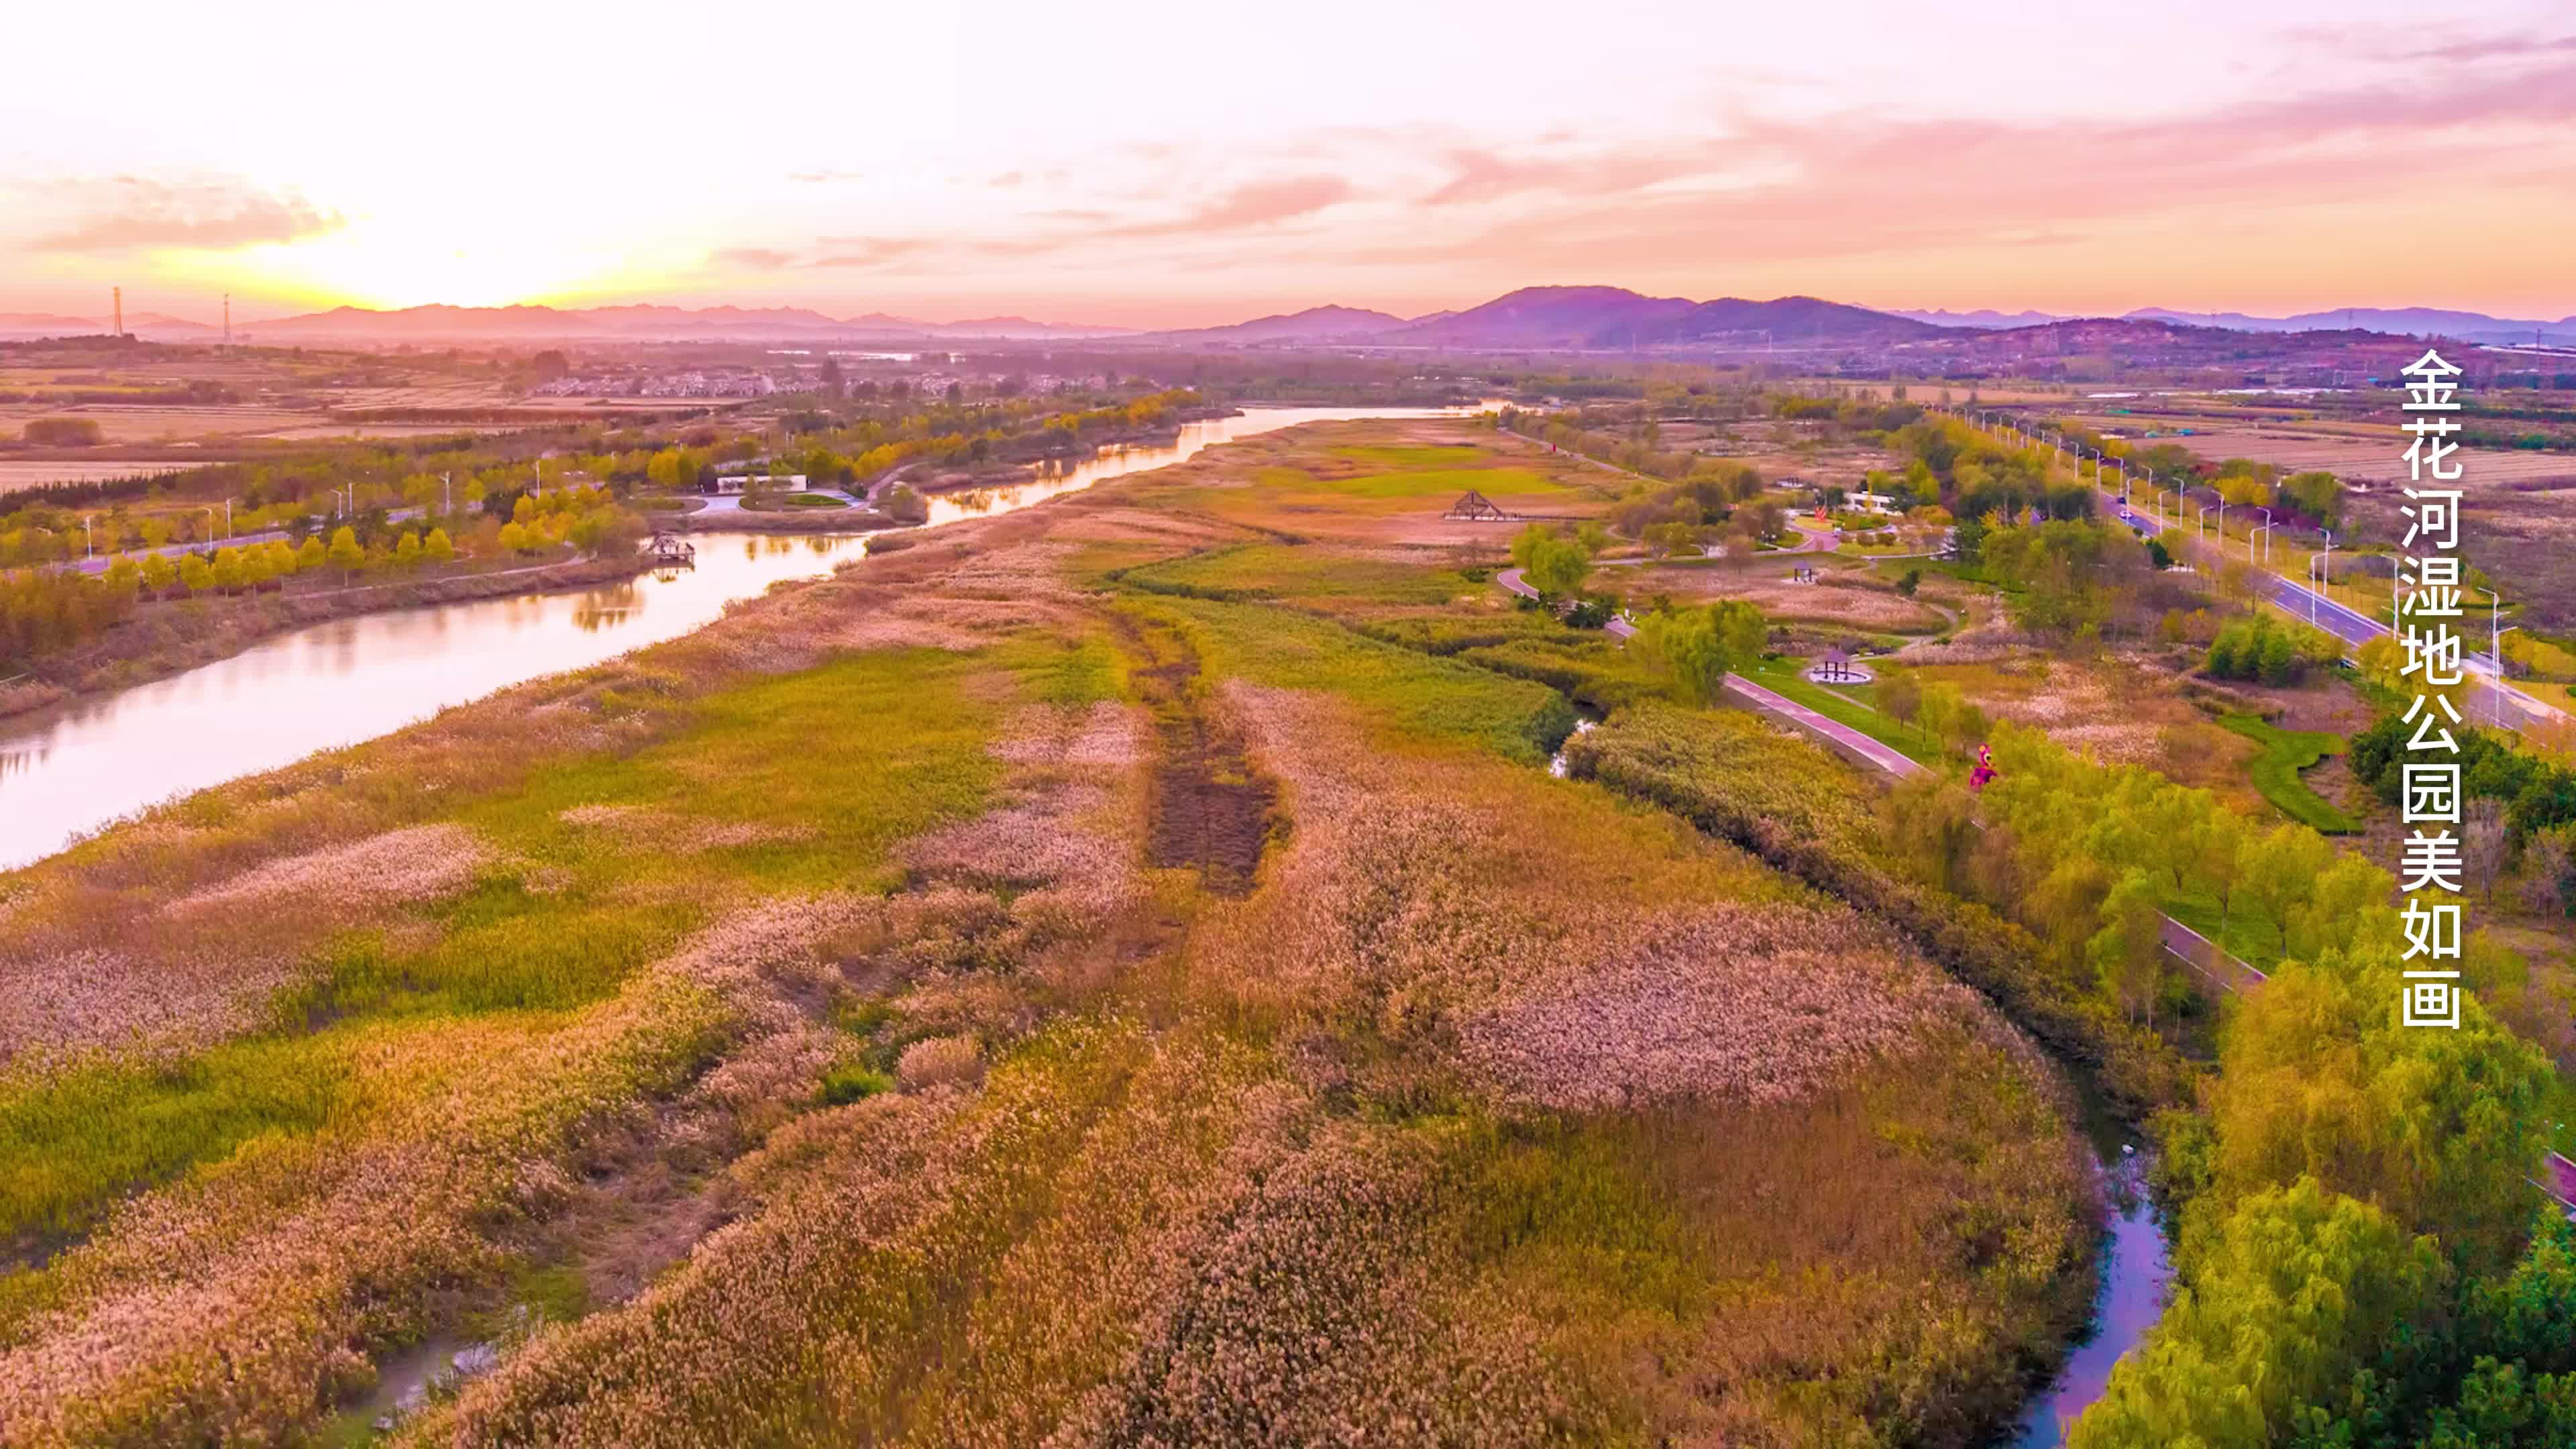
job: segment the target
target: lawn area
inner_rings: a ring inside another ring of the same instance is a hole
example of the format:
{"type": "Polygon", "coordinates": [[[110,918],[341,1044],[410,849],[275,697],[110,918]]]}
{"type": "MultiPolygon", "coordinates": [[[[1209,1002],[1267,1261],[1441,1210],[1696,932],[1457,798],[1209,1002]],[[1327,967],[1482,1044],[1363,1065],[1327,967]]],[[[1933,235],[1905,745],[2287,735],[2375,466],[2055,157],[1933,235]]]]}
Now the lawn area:
{"type": "Polygon", "coordinates": [[[1254,543],[1190,554],[1130,570],[1124,580],[1147,591],[1225,600],[1358,597],[1395,604],[1441,604],[1482,587],[1454,569],[1396,562],[1375,555],[1318,544],[1254,543]]]}
{"type": "Polygon", "coordinates": [[[1357,445],[1335,447],[1331,451],[1334,456],[1384,469],[1432,469],[1477,463],[1492,456],[1479,446],[1461,445],[1357,445]]]}
{"type": "MultiPolygon", "coordinates": [[[[2282,937],[2277,923],[2241,891],[2232,909],[2225,913],[2224,946],[2232,955],[2266,971],[2278,964],[2282,956],[2282,937]]],[[[2205,891],[2167,893],[2162,902],[2164,913],[2208,939],[2220,940],[2222,913],[2218,899],[2205,891]]]]}
{"type": "Polygon", "coordinates": [[[1533,764],[1544,760],[1573,728],[1575,712],[1553,688],[1465,663],[1368,638],[1334,623],[1284,608],[1186,598],[1138,600],[1138,609],[1180,623],[1211,668],[1279,688],[1326,691],[1350,700],[1395,732],[1419,738],[1473,741],[1513,759],[1533,764]]]}
{"type": "Polygon", "coordinates": [[[2217,721],[2221,726],[2262,746],[2264,751],[2247,763],[2251,779],[2264,798],[2292,819],[2327,835],[2357,833],[2361,823],[2310,789],[2300,773],[2330,755],[2341,753],[2347,745],[2342,737],[2331,733],[2287,731],[2251,715],[2228,715],[2217,721]]]}
{"type": "Polygon", "coordinates": [[[1820,686],[1806,679],[1803,672],[1810,661],[1792,656],[1774,656],[1763,659],[1743,673],[1755,683],[1857,730],[1921,763],[1940,769],[1946,763],[1934,741],[1869,705],[1871,685],[1820,686]]]}
{"type": "Polygon", "coordinates": [[[1319,476],[1307,470],[1289,467],[1262,470],[1258,480],[1263,486],[1290,492],[1372,500],[1454,498],[1471,489],[1496,497],[1566,494],[1577,491],[1534,469],[1517,466],[1390,471],[1345,478],[1319,476]]]}

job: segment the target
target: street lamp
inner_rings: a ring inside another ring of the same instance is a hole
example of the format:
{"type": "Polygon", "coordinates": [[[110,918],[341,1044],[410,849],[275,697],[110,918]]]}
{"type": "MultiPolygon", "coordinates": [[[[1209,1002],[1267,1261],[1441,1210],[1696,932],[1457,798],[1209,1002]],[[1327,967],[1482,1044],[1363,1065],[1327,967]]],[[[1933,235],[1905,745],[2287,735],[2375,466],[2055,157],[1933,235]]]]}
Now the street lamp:
{"type": "Polygon", "coordinates": [[[83,517],[84,531],[85,555],[91,557],[95,557],[95,552],[91,529],[95,518],[94,514],[83,517]]]}
{"type": "Polygon", "coordinates": [[[210,541],[214,528],[214,509],[210,506],[201,506],[201,510],[207,517],[207,531],[210,541]]]}
{"type": "MultiPolygon", "coordinates": [[[[2265,521],[2263,527],[2263,546],[2262,561],[2268,565],[2269,544],[2273,521],[2272,509],[2261,508],[2265,521]]],[[[2252,539],[2249,533],[2249,562],[2252,558],[2252,539]]]]}
{"type": "Polygon", "coordinates": [[[2324,532],[2324,548],[2320,554],[2312,557],[2312,572],[2316,578],[2316,584],[2311,593],[2311,621],[2313,626],[2317,620],[2319,594],[2330,584],[2332,539],[2330,529],[2324,532]]]}
{"type": "Polygon", "coordinates": [[[2500,596],[2490,588],[2491,618],[2491,659],[2494,669],[2493,704],[2494,715],[2500,725],[2504,723],[2503,698],[2502,686],[2504,674],[2500,648],[2501,634],[2519,626],[2499,626],[2500,612],[2500,596]]]}

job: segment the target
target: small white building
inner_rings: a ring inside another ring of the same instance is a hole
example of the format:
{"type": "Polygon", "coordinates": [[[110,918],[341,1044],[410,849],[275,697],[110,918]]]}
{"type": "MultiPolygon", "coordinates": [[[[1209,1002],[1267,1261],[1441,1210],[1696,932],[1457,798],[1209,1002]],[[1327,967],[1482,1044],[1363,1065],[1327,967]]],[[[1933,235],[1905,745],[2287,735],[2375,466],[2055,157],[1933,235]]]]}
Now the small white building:
{"type": "Polygon", "coordinates": [[[721,494],[740,494],[756,483],[762,486],[792,492],[806,491],[808,484],[807,475],[760,475],[738,474],[734,475],[719,475],[716,481],[716,493],[721,494]]]}

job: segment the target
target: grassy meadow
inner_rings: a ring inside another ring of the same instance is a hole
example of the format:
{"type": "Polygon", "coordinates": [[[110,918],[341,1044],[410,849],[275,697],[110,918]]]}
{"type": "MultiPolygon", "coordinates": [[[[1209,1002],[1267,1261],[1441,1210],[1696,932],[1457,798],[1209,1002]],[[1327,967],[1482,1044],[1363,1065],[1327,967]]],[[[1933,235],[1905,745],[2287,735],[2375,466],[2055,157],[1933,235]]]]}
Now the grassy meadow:
{"type": "MultiPolygon", "coordinates": [[[[1505,539],[1438,520],[1460,490],[1598,509],[1601,482],[1462,424],[1320,426],[1213,450],[1188,464],[938,533],[618,662],[510,690],[386,738],[187,798],[0,880],[0,1233],[0,1442],[51,1445],[322,1441],[418,1444],[1579,1442],[1975,1446],[2012,1412],[2088,1311],[2097,1203],[2063,1077],[1955,968],[1797,870],[1610,779],[1552,779],[1543,767],[1587,702],[1641,699],[1653,685],[1613,649],[1514,606],[1489,580],[1505,539]],[[384,1402],[395,1365],[470,1340],[491,1350],[411,1403],[384,1402]]],[[[1840,773],[1821,752],[1756,730],[1781,781],[1840,773]]]]}

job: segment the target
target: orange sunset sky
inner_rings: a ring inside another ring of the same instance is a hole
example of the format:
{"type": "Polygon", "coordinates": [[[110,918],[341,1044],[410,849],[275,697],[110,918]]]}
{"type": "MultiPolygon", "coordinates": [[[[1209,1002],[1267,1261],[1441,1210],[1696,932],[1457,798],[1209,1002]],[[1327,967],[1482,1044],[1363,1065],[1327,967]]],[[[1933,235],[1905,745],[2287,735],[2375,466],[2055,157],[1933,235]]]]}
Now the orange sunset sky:
{"type": "Polygon", "coordinates": [[[102,315],[113,283],[129,308],[209,319],[226,290],[241,321],[335,305],[669,302],[1153,326],[1210,324],[1330,302],[1415,314],[1549,281],[1698,296],[1808,293],[1872,306],[2094,312],[2426,305],[2556,320],[2576,306],[2576,9],[2530,0],[2463,9],[2377,1],[2136,5],[1302,3],[1298,5],[305,5],[30,7],[13,16],[0,122],[0,310],[102,315]]]}

